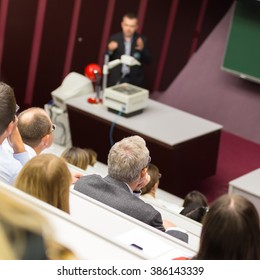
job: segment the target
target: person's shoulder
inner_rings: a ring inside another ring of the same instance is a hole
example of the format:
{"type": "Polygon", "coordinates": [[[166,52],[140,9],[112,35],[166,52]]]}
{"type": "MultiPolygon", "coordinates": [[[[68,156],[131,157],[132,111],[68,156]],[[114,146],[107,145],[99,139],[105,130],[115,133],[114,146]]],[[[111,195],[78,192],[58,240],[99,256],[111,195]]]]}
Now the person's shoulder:
{"type": "Polygon", "coordinates": [[[75,186],[78,185],[80,185],[93,182],[98,181],[103,181],[103,179],[100,175],[96,174],[92,174],[90,175],[85,175],[80,177],[75,184],[75,186]]]}
{"type": "Polygon", "coordinates": [[[97,186],[102,186],[103,184],[103,179],[100,175],[94,174],[89,175],[81,176],[76,182],[73,189],[84,193],[89,193],[92,189],[92,191],[95,190],[95,192],[101,188],[97,188],[97,186]]]}
{"type": "Polygon", "coordinates": [[[9,149],[2,145],[0,145],[0,154],[1,164],[5,166],[8,171],[8,169],[9,167],[12,170],[23,167],[19,160],[18,161],[15,157],[15,155],[11,149],[11,148],[9,145],[10,149],[9,149]],[[8,168],[6,167],[8,166],[8,168]]]}

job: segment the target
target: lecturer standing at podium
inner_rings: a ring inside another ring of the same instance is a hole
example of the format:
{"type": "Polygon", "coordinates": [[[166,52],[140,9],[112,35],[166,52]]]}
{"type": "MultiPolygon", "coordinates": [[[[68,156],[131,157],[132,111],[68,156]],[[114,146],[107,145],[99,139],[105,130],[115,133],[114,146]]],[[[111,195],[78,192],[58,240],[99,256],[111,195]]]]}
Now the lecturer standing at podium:
{"type": "Polygon", "coordinates": [[[117,33],[111,36],[107,47],[107,51],[109,55],[109,61],[120,59],[121,55],[125,54],[132,56],[140,62],[142,66],[136,65],[131,67],[124,64],[119,65],[114,68],[109,70],[108,86],[112,86],[116,84],[125,82],[141,87],[145,87],[143,63],[151,63],[151,54],[149,49],[147,45],[147,41],[145,37],[137,33],[138,25],[138,19],[136,15],[131,13],[128,13],[123,16],[121,24],[122,32],[117,33]]]}

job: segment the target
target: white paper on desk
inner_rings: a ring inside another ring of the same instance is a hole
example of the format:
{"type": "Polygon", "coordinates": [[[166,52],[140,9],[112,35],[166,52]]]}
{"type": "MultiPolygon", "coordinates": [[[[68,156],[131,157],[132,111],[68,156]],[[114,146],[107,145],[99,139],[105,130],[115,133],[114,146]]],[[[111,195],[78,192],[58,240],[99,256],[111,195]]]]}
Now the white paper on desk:
{"type": "Polygon", "coordinates": [[[175,213],[180,213],[182,211],[183,207],[181,206],[175,205],[177,204],[166,202],[168,201],[161,200],[159,199],[160,202],[169,210],[175,213]]]}
{"type": "Polygon", "coordinates": [[[131,230],[126,232],[120,235],[116,236],[116,239],[127,245],[131,246],[131,244],[134,244],[142,248],[142,252],[148,256],[152,258],[155,258],[173,249],[170,245],[165,242],[162,241],[157,237],[152,236],[143,231],[139,229],[133,229],[131,230]]]}

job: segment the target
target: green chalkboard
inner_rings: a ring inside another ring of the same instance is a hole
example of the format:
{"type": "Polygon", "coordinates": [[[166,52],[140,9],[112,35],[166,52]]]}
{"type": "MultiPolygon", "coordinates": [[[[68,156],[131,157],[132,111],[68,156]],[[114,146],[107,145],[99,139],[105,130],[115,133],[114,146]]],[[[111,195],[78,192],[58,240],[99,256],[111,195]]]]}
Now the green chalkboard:
{"type": "Polygon", "coordinates": [[[258,82],[260,82],[260,5],[252,4],[253,2],[242,0],[236,2],[228,39],[225,53],[223,62],[222,69],[245,78],[258,82]]]}

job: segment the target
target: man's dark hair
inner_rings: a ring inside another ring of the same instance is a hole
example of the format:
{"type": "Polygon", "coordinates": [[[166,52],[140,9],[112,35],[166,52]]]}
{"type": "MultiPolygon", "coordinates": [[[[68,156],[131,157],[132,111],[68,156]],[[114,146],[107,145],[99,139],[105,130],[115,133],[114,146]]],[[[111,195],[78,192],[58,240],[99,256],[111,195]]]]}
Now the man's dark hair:
{"type": "Polygon", "coordinates": [[[128,13],[124,14],[123,18],[126,17],[130,19],[138,19],[137,14],[133,13],[128,13]]]}
{"type": "Polygon", "coordinates": [[[2,135],[8,126],[10,122],[15,120],[16,106],[16,102],[13,89],[8,85],[2,82],[0,82],[0,135],[2,135]]]}

